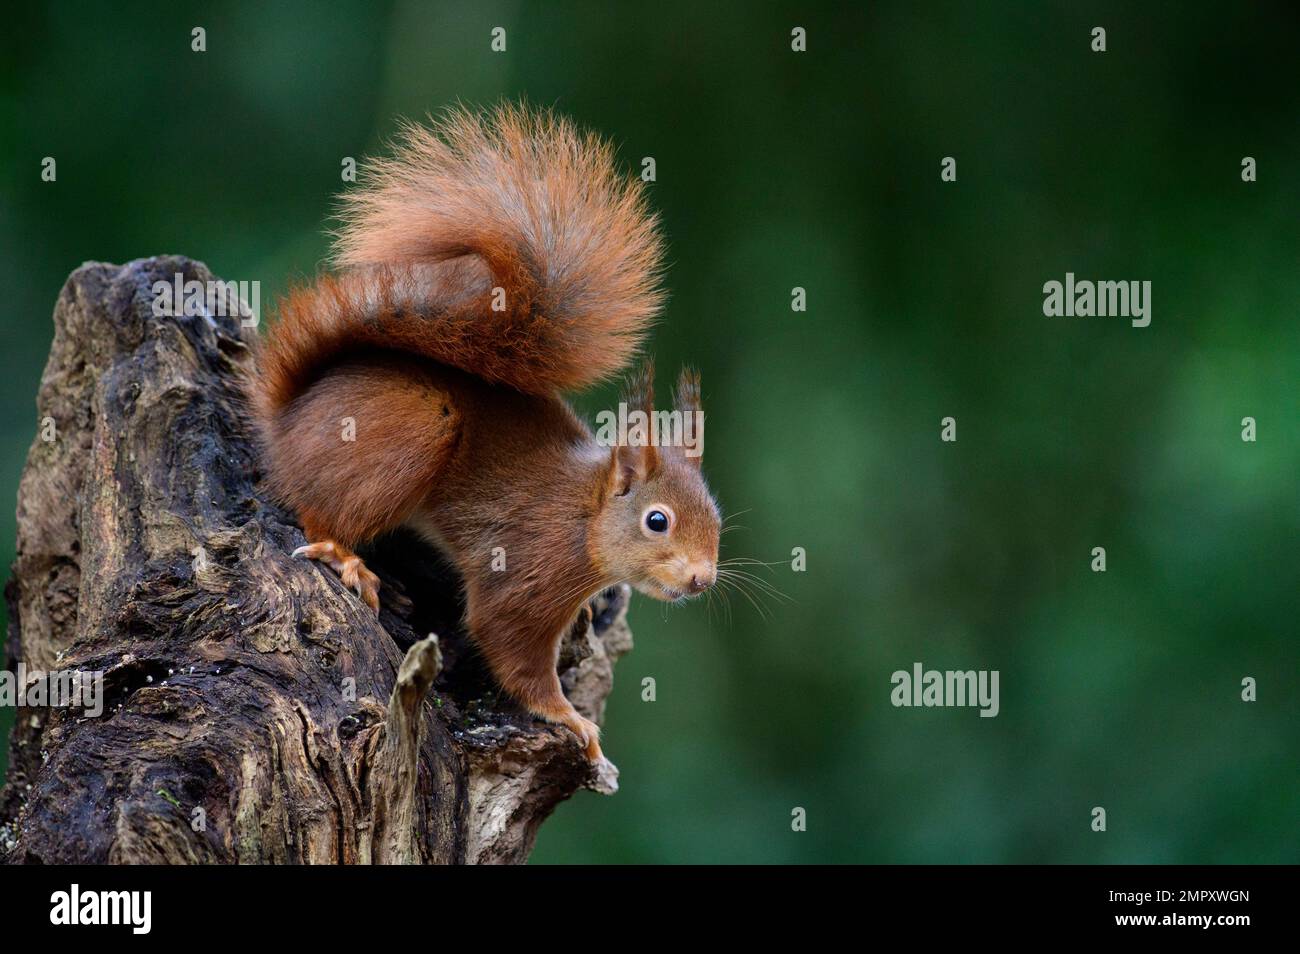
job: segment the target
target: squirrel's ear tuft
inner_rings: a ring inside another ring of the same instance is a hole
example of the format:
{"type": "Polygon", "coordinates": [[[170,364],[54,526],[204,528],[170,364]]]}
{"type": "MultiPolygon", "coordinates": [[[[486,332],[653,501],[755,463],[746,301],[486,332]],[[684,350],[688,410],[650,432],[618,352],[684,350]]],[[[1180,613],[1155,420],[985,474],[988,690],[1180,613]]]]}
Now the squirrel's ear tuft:
{"type": "Polygon", "coordinates": [[[684,367],[680,373],[674,395],[674,407],[684,414],[701,411],[701,403],[700,376],[698,371],[689,367],[684,367]]]}
{"type": "Polygon", "coordinates": [[[684,367],[680,373],[674,394],[674,409],[680,412],[682,420],[683,457],[697,468],[701,465],[703,434],[703,414],[701,400],[701,381],[699,372],[689,367],[684,367]]]}
{"type": "Polygon", "coordinates": [[[626,382],[621,399],[626,409],[628,425],[626,434],[620,436],[620,442],[614,447],[611,457],[610,488],[614,495],[621,496],[629,492],[635,484],[644,482],[657,472],[659,464],[658,451],[652,440],[652,426],[654,410],[654,393],[653,386],[654,370],[653,359],[647,358],[626,382]]]}
{"type": "Polygon", "coordinates": [[[622,399],[629,411],[640,410],[649,415],[653,414],[654,406],[654,362],[652,357],[647,357],[628,377],[624,385],[622,399]]]}

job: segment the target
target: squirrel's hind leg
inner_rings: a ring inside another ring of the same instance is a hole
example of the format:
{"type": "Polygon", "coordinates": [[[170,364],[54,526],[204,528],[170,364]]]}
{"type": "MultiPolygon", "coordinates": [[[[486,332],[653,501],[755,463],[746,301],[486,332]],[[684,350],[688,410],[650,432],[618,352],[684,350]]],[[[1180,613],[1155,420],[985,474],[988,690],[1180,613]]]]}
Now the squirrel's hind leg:
{"type": "MultiPolygon", "coordinates": [[[[324,539],[293,550],[293,557],[304,557],[324,563],[337,573],[344,585],[351,589],[375,612],[379,611],[378,591],[380,584],[379,578],[365,566],[360,557],[350,549],[333,540],[324,539]]],[[[315,535],[308,532],[309,538],[315,535]]]]}

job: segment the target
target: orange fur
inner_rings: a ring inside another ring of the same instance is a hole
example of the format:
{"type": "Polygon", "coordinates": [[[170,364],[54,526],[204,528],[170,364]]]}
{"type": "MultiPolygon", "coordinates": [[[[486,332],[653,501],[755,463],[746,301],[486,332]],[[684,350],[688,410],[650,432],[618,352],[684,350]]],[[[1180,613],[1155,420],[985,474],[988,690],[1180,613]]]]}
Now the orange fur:
{"type": "Polygon", "coordinates": [[[285,406],[321,367],[357,347],[376,346],[414,353],[528,393],[545,394],[581,389],[617,373],[631,359],[663,301],[658,279],[662,250],[654,216],[648,213],[640,181],[618,176],[610,147],[552,114],[503,105],[484,117],[461,109],[449,111],[435,129],[406,125],[394,154],[369,168],[369,185],[344,196],[334,258],[349,271],[293,293],[282,306],[262,353],[260,398],[272,409],[285,406]]]}
{"type": "MultiPolygon", "coordinates": [[[[593,759],[600,757],[597,729],[564,698],[555,669],[559,640],[591,595],[623,580],[660,599],[676,599],[707,586],[716,570],[719,519],[697,463],[671,448],[601,446],[558,394],[604,378],[627,365],[662,299],[656,283],[661,246],[639,186],[616,176],[609,147],[559,118],[507,105],[483,117],[454,110],[434,130],[408,126],[394,156],[375,165],[370,185],[347,197],[335,258],[344,271],[291,292],[261,348],[250,390],[271,491],[296,511],[312,544],[300,552],[330,564],[373,606],[379,584],[350,549],[400,524],[413,527],[448,555],[464,579],[468,627],[500,683],[531,712],[573,729],[593,759]],[[673,514],[672,528],[663,535],[646,530],[645,514],[655,506],[673,514]],[[494,288],[504,291],[504,309],[494,310],[494,288]]],[[[653,408],[652,371],[647,363],[627,397],[636,407],[653,408]]],[[[698,379],[681,383],[678,396],[698,407],[698,379]]]]}

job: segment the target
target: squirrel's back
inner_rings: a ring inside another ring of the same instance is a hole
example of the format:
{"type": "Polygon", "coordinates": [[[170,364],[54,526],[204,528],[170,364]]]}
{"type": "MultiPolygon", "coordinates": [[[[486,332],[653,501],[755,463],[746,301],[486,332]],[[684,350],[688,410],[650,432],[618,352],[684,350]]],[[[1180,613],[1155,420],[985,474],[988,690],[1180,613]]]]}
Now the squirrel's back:
{"type": "Polygon", "coordinates": [[[553,114],[505,104],[482,116],[459,108],[448,112],[433,127],[405,126],[393,155],[372,165],[366,186],[346,194],[333,259],[343,270],[288,294],[260,349],[252,394],[255,412],[264,427],[332,365],[368,348],[418,355],[526,393],[549,394],[580,389],[619,372],[631,359],[663,300],[657,281],[662,249],[655,218],[648,211],[640,182],[618,175],[610,146],[553,114]]]}

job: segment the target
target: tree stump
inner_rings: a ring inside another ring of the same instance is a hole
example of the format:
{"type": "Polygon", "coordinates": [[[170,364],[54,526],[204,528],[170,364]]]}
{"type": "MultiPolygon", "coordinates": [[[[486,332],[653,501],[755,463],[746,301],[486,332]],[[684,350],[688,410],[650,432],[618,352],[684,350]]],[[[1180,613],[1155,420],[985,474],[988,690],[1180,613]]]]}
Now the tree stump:
{"type": "MultiPolygon", "coordinates": [[[[239,380],[250,371],[250,338],[232,302],[225,315],[155,316],[155,282],[214,281],[206,266],[181,257],[157,257],[122,265],[86,264],[71,274],[54,309],[55,335],[37,400],[41,430],[29,453],[19,492],[17,556],[6,592],[9,609],[8,670],[102,672],[106,707],[98,718],[71,708],[20,708],[10,741],[10,771],[0,798],[0,852],[9,863],[476,863],[525,861],[541,821],[580,786],[612,791],[613,779],[596,777],[572,733],[534,720],[500,696],[461,628],[458,581],[437,556],[414,539],[394,535],[366,555],[384,582],[378,620],[328,569],[290,556],[305,540],[290,516],[263,497],[239,380]]],[[[626,586],[600,595],[563,644],[559,666],[566,691],[584,716],[601,721],[616,658],[631,648],[626,586]]]]}

